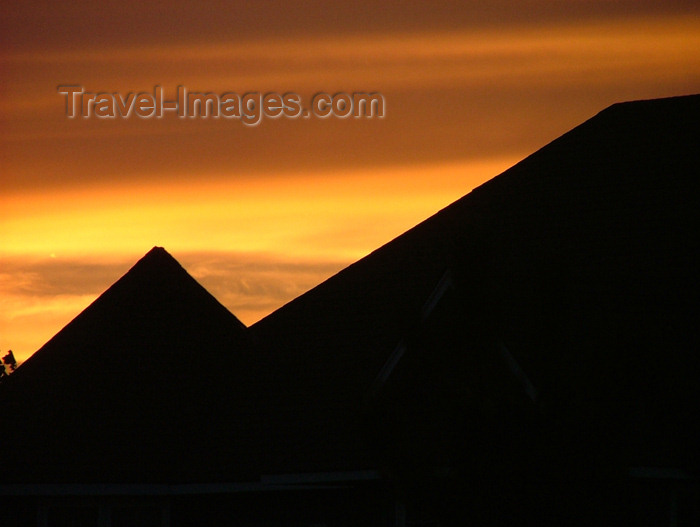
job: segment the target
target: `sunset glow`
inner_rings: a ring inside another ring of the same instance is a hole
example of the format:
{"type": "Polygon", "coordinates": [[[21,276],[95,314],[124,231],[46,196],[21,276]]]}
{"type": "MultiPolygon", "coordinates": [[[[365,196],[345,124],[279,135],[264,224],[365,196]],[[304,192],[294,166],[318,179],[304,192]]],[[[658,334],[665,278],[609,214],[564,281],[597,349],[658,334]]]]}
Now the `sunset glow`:
{"type": "MultiPolygon", "coordinates": [[[[366,27],[357,13],[343,17],[322,16],[313,23],[275,18],[268,26],[261,20],[258,32],[230,31],[210,18],[186,18],[199,32],[184,27],[179,35],[168,33],[190,10],[179,1],[169,14],[145,13],[155,21],[150,38],[121,38],[98,21],[92,31],[66,11],[52,14],[68,27],[59,27],[42,6],[23,6],[2,15],[0,30],[4,33],[0,67],[0,352],[12,347],[21,362],[66,324],[155,244],[167,248],[206,288],[248,325],[434,213],[603,108],[617,101],[700,92],[700,16],[684,8],[658,12],[642,2],[629,15],[609,14],[596,2],[578,3],[575,12],[497,23],[489,19],[422,14],[417,4],[403,15],[401,6],[390,5],[384,27],[366,27]],[[72,83],[94,92],[147,91],[160,84],[171,96],[178,85],[205,92],[293,91],[308,97],[317,92],[381,92],[388,102],[386,119],[266,119],[254,128],[226,120],[67,119],[57,85],[72,83]],[[71,31],[93,35],[93,40],[80,46],[71,31]],[[25,36],[40,21],[45,32],[33,40],[25,36]],[[426,27],[416,27],[425,15],[426,27]]],[[[526,2],[544,9],[550,2],[526,2]]]]}

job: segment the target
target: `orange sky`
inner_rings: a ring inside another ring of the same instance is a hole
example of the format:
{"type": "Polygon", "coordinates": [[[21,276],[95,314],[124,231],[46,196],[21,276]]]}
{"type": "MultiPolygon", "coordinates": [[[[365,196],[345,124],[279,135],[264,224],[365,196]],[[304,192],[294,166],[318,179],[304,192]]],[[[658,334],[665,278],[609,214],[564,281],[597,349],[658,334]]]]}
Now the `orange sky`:
{"type": "Polygon", "coordinates": [[[700,11],[689,2],[523,1],[515,8],[507,2],[352,2],[329,8],[320,2],[193,3],[181,1],[161,5],[128,1],[111,4],[10,2],[0,17],[0,352],[12,348],[20,361],[37,349],[154,245],[165,246],[198,280],[248,325],[443,207],[613,102],[700,92],[700,11]],[[199,91],[269,92],[378,91],[386,97],[386,119],[265,120],[255,128],[230,120],[127,120],[65,119],[64,100],[55,89],[60,84],[81,84],[89,91],[150,91],[156,83],[172,94],[179,83],[199,91]]]}

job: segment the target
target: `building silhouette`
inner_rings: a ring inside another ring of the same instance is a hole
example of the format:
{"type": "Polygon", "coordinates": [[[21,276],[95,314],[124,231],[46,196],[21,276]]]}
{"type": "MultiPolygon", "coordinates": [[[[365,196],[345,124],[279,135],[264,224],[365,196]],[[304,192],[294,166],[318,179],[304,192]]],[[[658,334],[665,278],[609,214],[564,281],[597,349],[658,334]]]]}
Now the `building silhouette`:
{"type": "Polygon", "coordinates": [[[215,524],[265,526],[592,524],[691,525],[699,522],[700,364],[697,311],[700,95],[613,105],[430,218],[247,329],[161,248],[155,248],[0,385],[0,435],[4,454],[0,479],[5,525],[180,526],[215,524]]]}

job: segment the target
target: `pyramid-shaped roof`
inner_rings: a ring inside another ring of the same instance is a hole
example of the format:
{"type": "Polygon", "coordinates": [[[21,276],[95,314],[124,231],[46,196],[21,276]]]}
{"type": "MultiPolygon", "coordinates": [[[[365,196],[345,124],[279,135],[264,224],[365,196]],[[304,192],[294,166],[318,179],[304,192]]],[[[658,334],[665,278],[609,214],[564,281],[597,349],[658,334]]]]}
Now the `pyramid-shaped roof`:
{"type": "Polygon", "coordinates": [[[24,479],[99,481],[119,480],[138,481],[177,479],[182,472],[190,478],[220,470],[224,458],[214,457],[235,432],[235,425],[222,421],[232,413],[230,405],[235,399],[242,365],[249,359],[249,341],[245,326],[192,278],[163,248],[155,248],[29,359],[0,387],[4,410],[1,419],[3,445],[13,454],[5,456],[3,476],[24,479]]]}

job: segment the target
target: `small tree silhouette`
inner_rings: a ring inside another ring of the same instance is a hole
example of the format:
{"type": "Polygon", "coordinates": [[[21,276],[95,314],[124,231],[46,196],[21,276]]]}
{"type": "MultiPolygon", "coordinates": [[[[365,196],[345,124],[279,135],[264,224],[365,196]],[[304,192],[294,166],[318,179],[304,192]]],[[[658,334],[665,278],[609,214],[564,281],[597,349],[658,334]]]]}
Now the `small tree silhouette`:
{"type": "Polygon", "coordinates": [[[9,366],[11,372],[15,371],[17,367],[17,362],[11,349],[7,354],[2,357],[2,361],[0,364],[0,381],[4,379],[9,375],[6,368],[6,365],[9,366]]]}

